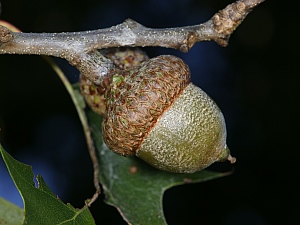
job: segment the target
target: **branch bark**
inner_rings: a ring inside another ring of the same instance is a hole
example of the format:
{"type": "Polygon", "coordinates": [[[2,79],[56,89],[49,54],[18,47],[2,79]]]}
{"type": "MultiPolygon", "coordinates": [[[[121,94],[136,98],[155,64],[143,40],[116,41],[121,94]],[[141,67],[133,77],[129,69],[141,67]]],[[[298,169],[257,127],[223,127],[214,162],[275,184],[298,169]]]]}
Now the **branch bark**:
{"type": "Polygon", "coordinates": [[[130,19],[129,19],[118,25],[108,28],[91,31],[67,33],[15,33],[0,25],[0,54],[28,54],[49,55],[64,58],[72,65],[76,66],[81,73],[97,85],[101,84],[103,80],[113,67],[112,62],[99,53],[98,49],[114,47],[129,46],[134,47],[157,46],[177,49],[186,53],[195,43],[203,41],[214,41],[223,46],[227,46],[229,38],[233,32],[245,18],[251,10],[265,0],[239,0],[229,5],[225,8],[214,15],[211,19],[204,23],[198,25],[174,28],[158,29],[148,28],[130,19]]]}

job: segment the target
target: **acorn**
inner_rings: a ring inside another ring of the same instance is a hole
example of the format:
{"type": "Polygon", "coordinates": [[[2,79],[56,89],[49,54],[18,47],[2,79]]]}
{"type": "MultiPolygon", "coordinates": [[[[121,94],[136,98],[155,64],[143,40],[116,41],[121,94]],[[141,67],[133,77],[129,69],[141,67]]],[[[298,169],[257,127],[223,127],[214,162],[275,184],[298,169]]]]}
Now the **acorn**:
{"type": "Polygon", "coordinates": [[[130,66],[124,69],[114,69],[105,86],[105,91],[101,95],[106,108],[102,113],[104,117],[102,126],[103,140],[110,149],[123,156],[131,156],[135,155],[155,167],[162,170],[177,173],[191,173],[202,170],[215,162],[229,160],[232,164],[236,160],[231,155],[226,143],[226,127],[223,115],[217,105],[203,90],[191,83],[189,67],[179,58],[171,55],[163,55],[140,62],[135,66],[130,66]]]}

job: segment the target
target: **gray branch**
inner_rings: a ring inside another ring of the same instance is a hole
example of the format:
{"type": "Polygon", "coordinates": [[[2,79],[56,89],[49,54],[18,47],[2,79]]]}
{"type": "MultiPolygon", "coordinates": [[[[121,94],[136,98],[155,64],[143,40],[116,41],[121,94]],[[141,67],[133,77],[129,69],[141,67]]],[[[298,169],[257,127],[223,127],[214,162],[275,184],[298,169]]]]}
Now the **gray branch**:
{"type": "Polygon", "coordinates": [[[97,50],[105,48],[127,46],[136,47],[157,46],[177,49],[186,53],[195,43],[203,41],[215,41],[222,46],[227,46],[230,36],[253,8],[265,0],[239,0],[229,5],[225,8],[217,13],[209,20],[202,24],[175,28],[157,29],[148,28],[130,19],[129,19],[118,25],[109,28],[83,32],[57,33],[23,33],[13,32],[0,25],[0,54],[30,54],[47,55],[65,58],[71,64],[77,67],[81,73],[89,78],[96,84],[101,84],[102,81],[113,67],[112,62],[100,54],[97,50]]]}

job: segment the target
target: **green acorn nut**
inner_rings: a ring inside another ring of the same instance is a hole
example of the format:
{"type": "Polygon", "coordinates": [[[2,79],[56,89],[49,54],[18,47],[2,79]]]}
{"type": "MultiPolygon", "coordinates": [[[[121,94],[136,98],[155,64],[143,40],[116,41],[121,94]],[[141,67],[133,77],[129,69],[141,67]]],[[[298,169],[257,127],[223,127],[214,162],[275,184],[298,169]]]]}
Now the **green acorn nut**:
{"type": "Polygon", "coordinates": [[[235,158],[231,156],[226,143],[226,128],[224,118],[219,108],[205,92],[190,82],[190,72],[188,66],[180,59],[174,56],[164,55],[141,62],[136,66],[120,70],[115,70],[106,88],[103,98],[106,104],[102,128],[104,141],[109,148],[115,152],[124,156],[137,156],[158,169],[176,173],[191,173],[202,170],[215,162],[228,160],[234,164],[235,158]]]}
{"type": "Polygon", "coordinates": [[[165,111],[161,117],[142,144],[136,155],[155,167],[167,171],[179,173],[192,173],[203,169],[215,162],[228,160],[234,163],[236,158],[230,156],[230,152],[226,144],[226,129],[223,115],[217,106],[209,97],[209,96],[198,87],[190,83],[169,109],[165,111]]]}

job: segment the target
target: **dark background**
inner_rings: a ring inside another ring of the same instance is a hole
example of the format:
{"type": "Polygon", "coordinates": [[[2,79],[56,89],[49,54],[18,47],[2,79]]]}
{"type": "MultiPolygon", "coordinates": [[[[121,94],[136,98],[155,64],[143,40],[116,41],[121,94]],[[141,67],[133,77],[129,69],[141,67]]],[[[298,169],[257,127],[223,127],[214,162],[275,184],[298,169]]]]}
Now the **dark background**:
{"type": "MultiPolygon", "coordinates": [[[[145,49],[151,57],[164,53],[177,55],[184,59],[191,69],[193,82],[206,91],[216,102],[222,110],[226,120],[228,132],[228,145],[238,162],[233,166],[235,171],[233,175],[204,183],[187,185],[173,188],[167,191],[164,197],[164,208],[167,220],[170,225],[175,224],[236,225],[299,224],[299,165],[299,133],[298,122],[299,110],[297,106],[299,94],[298,61],[299,46],[296,36],[299,29],[296,19],[296,7],[291,3],[268,0],[253,11],[231,37],[229,46],[224,48],[210,42],[197,43],[188,54],[161,48],[149,48],[145,49]]],[[[65,202],[69,202],[76,207],[82,207],[84,200],[92,196],[93,192],[92,169],[81,125],[71,100],[57,76],[40,56],[30,56],[0,55],[0,140],[6,150],[19,160],[33,166],[34,174],[41,174],[54,192],[65,202]]],[[[206,21],[216,12],[232,1],[210,0],[167,0],[123,1],[119,0],[103,1],[86,0],[82,1],[67,0],[63,1],[2,0],[2,12],[0,19],[10,22],[25,32],[50,32],[75,31],[108,27],[122,22],[127,18],[131,18],[148,27],[172,27],[197,24],[206,21]]],[[[102,203],[103,195],[91,208],[98,224],[125,224],[115,209],[102,203]]],[[[0,195],[22,207],[22,202],[2,162],[0,162],[0,195]]],[[[73,83],[78,79],[78,72],[63,60],[56,61],[73,83]]],[[[211,170],[227,171],[232,168],[229,163],[212,165],[211,170]]]]}

